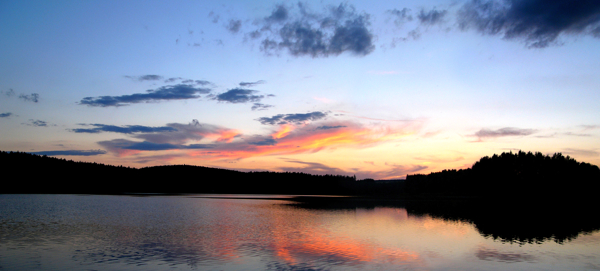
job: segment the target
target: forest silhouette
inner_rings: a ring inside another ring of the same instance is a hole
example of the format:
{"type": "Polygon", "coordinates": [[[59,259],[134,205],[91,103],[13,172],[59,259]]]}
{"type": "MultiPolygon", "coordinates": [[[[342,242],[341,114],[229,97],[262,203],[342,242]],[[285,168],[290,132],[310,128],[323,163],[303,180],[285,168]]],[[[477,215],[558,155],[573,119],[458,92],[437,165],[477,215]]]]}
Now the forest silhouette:
{"type": "Polygon", "coordinates": [[[581,162],[557,152],[552,156],[529,152],[507,153],[483,157],[469,169],[449,170],[427,174],[408,175],[406,180],[357,180],[355,176],[329,175],[315,175],[297,172],[275,172],[263,171],[247,172],[198,166],[179,165],[136,168],[75,161],[20,152],[10,152],[0,151],[0,162],[8,171],[17,172],[20,176],[4,183],[1,193],[122,194],[149,193],[232,193],[255,194],[336,195],[351,195],[392,198],[423,199],[485,199],[504,198],[514,200],[546,198],[575,200],[595,198],[600,184],[600,170],[597,166],[581,162]]]}

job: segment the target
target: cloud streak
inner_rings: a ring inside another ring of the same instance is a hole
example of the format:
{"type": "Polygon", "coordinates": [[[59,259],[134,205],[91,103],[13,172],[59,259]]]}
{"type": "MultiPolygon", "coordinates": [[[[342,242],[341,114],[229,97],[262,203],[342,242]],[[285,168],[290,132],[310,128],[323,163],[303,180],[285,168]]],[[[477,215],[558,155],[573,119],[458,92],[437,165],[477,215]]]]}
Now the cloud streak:
{"type": "Polygon", "coordinates": [[[5,113],[0,113],[0,118],[4,118],[9,117],[14,114],[11,114],[13,113],[7,112],[5,113]]]}
{"type": "Polygon", "coordinates": [[[162,80],[163,78],[163,76],[157,75],[144,75],[140,76],[125,76],[125,77],[135,81],[141,81],[139,82],[146,81],[155,81],[162,80]]]}
{"type": "MultiPolygon", "coordinates": [[[[96,127],[88,129],[84,128],[71,129],[72,132],[79,133],[93,133],[110,132],[126,134],[141,133],[169,132],[178,131],[174,128],[165,126],[163,127],[153,127],[137,125],[117,126],[112,125],[96,124],[88,124],[91,126],[96,127]]],[[[80,124],[85,126],[87,124],[80,124]]]]}
{"type": "Polygon", "coordinates": [[[147,90],[147,93],[138,93],[130,95],[114,96],[86,97],[79,102],[80,105],[85,105],[95,107],[108,107],[112,106],[116,107],[139,103],[144,103],[164,101],[174,100],[199,99],[201,94],[208,94],[211,90],[207,88],[199,88],[192,85],[180,84],[177,85],[164,86],[154,90],[147,90]]]}
{"type": "Polygon", "coordinates": [[[285,114],[279,114],[272,117],[262,117],[257,119],[261,124],[266,125],[273,125],[296,124],[301,124],[310,121],[314,121],[322,119],[327,116],[327,112],[314,111],[316,112],[307,113],[285,114]]]}
{"type": "Polygon", "coordinates": [[[517,136],[525,136],[530,135],[536,132],[536,130],[530,129],[523,129],[508,127],[507,127],[495,130],[486,129],[482,129],[475,133],[474,136],[478,137],[481,141],[481,139],[494,138],[502,137],[517,136]]]}
{"type": "Polygon", "coordinates": [[[103,150],[60,150],[58,151],[49,151],[31,152],[31,154],[43,155],[52,156],[93,156],[100,155],[108,153],[107,152],[103,150]]]}
{"type": "Polygon", "coordinates": [[[216,95],[213,99],[221,102],[234,103],[260,102],[266,96],[262,95],[253,95],[259,91],[254,90],[237,88],[235,88],[223,93],[216,95]]]}

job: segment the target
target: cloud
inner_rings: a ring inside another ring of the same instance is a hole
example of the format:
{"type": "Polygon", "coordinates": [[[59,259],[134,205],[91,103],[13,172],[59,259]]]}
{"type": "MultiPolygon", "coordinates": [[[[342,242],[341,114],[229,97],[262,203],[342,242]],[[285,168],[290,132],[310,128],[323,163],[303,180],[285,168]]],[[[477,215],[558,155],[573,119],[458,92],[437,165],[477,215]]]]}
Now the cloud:
{"type": "Polygon", "coordinates": [[[10,90],[4,93],[5,92],[0,92],[2,93],[9,97],[11,97],[15,95],[15,93],[13,89],[8,89],[10,90]]]}
{"type": "Polygon", "coordinates": [[[480,130],[473,135],[477,136],[480,140],[486,138],[492,138],[512,136],[525,136],[530,135],[536,132],[536,130],[530,129],[521,129],[509,127],[505,127],[497,130],[483,129],[480,130]]]}
{"type": "Polygon", "coordinates": [[[36,120],[30,119],[29,120],[30,123],[24,123],[25,125],[39,127],[47,127],[48,125],[48,123],[44,121],[40,120],[36,120]]]}
{"type": "Polygon", "coordinates": [[[411,10],[407,8],[403,8],[402,10],[395,9],[391,10],[388,10],[387,13],[389,13],[395,16],[395,18],[394,23],[398,26],[402,26],[405,22],[412,21],[413,19],[412,15],[410,14],[411,10]]]}
{"type": "MultiPolygon", "coordinates": [[[[110,132],[127,134],[138,133],[146,133],[165,132],[169,132],[178,131],[174,128],[170,127],[163,126],[165,127],[153,127],[137,125],[117,126],[112,125],[96,124],[89,124],[89,126],[93,126],[96,128],[87,129],[83,128],[73,129],[70,131],[77,133],[91,133],[110,132]]],[[[85,126],[87,124],[80,124],[85,126]]]]}
{"type": "Polygon", "coordinates": [[[277,144],[277,142],[276,140],[272,138],[269,138],[267,139],[262,140],[258,141],[250,142],[248,143],[252,145],[263,146],[273,146],[277,144]]]}
{"type": "Polygon", "coordinates": [[[98,142],[98,144],[110,150],[118,153],[122,150],[143,151],[156,151],[171,150],[194,149],[204,149],[211,148],[211,145],[207,144],[197,144],[183,145],[164,143],[155,143],[146,141],[140,142],[133,141],[122,139],[115,139],[108,141],[102,141],[98,142]]]}
{"type": "Polygon", "coordinates": [[[164,79],[164,83],[172,83],[177,81],[181,81],[182,84],[195,85],[212,85],[212,83],[208,81],[204,80],[197,80],[187,79],[180,77],[172,77],[165,80],[164,79]]]}
{"type": "Polygon", "coordinates": [[[600,155],[599,151],[591,150],[576,149],[570,148],[566,148],[565,150],[564,148],[564,153],[570,155],[584,156],[595,157],[600,155]]]}
{"type": "Polygon", "coordinates": [[[26,101],[30,101],[36,103],[38,103],[39,99],[39,94],[35,93],[33,93],[29,95],[21,94],[20,94],[18,98],[26,101]]]}
{"type": "Polygon", "coordinates": [[[267,54],[277,53],[283,50],[294,56],[326,57],[331,56],[336,56],[342,53],[347,52],[357,56],[363,56],[372,52],[376,48],[373,44],[373,35],[369,29],[370,23],[368,14],[358,14],[353,6],[342,3],[338,6],[330,6],[325,13],[312,13],[305,4],[298,3],[295,8],[277,4],[271,14],[258,23],[259,28],[247,33],[253,39],[266,36],[261,42],[261,50],[267,54]]]}
{"type": "Polygon", "coordinates": [[[251,95],[259,91],[253,90],[237,88],[233,89],[227,91],[227,92],[216,95],[213,99],[219,101],[231,103],[241,103],[254,102],[258,102],[266,96],[262,95],[251,95]]]}
{"type": "Polygon", "coordinates": [[[134,138],[155,143],[165,143],[181,145],[189,141],[198,141],[206,138],[211,139],[217,142],[230,142],[235,138],[242,135],[239,131],[209,124],[202,124],[194,122],[190,124],[169,123],[166,126],[174,129],[176,131],[164,131],[152,133],[146,133],[131,135],[134,138]]]}
{"type": "Polygon", "coordinates": [[[460,28],[464,30],[472,28],[485,35],[499,35],[508,40],[523,40],[528,48],[544,48],[553,44],[558,44],[557,39],[564,35],[590,35],[600,39],[600,1],[540,0],[471,0],[462,6],[458,13],[458,23],[460,28]]]}
{"type": "Polygon", "coordinates": [[[320,130],[335,129],[347,127],[348,126],[338,125],[337,125],[335,126],[320,126],[315,129],[320,130]]]}
{"type": "Polygon", "coordinates": [[[114,96],[86,97],[81,100],[79,104],[84,105],[102,107],[116,106],[115,107],[144,102],[148,103],[168,100],[172,100],[195,99],[200,98],[199,94],[208,94],[211,90],[207,88],[198,88],[192,85],[180,84],[176,85],[164,86],[154,90],[147,90],[147,93],[138,93],[130,95],[114,96]]]}
{"type": "Polygon", "coordinates": [[[257,111],[268,110],[266,109],[274,107],[273,105],[269,105],[260,103],[254,103],[251,109],[254,111],[259,110],[257,111]]]}
{"type": "Polygon", "coordinates": [[[166,132],[132,134],[130,139],[117,139],[98,142],[104,148],[120,156],[148,152],[174,150],[182,150],[195,159],[216,160],[235,160],[258,156],[277,155],[290,155],[304,153],[314,153],[326,149],[345,147],[346,148],[364,148],[387,142],[394,141],[415,133],[419,129],[420,123],[405,124],[401,126],[384,126],[366,127],[358,123],[350,122],[333,122],[319,124],[304,124],[297,126],[290,124],[281,125],[267,135],[244,136],[239,131],[208,124],[184,124],[172,123],[165,126],[174,128],[178,131],[166,132]],[[315,129],[320,126],[340,126],[340,128],[332,129],[315,129]],[[211,149],[208,152],[202,149],[211,149]]]}
{"type": "Polygon", "coordinates": [[[5,118],[10,116],[13,115],[12,113],[8,112],[4,113],[0,113],[0,118],[5,118]]]}
{"type": "Polygon", "coordinates": [[[238,33],[241,27],[241,20],[232,20],[234,19],[230,20],[227,26],[226,25],[227,30],[234,34],[238,33]]]}
{"type": "Polygon", "coordinates": [[[238,84],[242,87],[251,87],[255,86],[259,84],[263,84],[267,82],[263,80],[259,80],[255,82],[241,82],[238,84]]]}
{"type": "Polygon", "coordinates": [[[31,154],[43,155],[52,156],[92,156],[106,154],[107,152],[103,150],[63,150],[59,151],[49,151],[31,152],[31,154]]]}
{"type": "Polygon", "coordinates": [[[438,11],[434,9],[431,10],[427,12],[426,11],[422,9],[418,15],[417,16],[421,24],[430,26],[443,23],[443,20],[447,13],[447,10],[438,11]]]}
{"type": "Polygon", "coordinates": [[[336,175],[341,175],[350,176],[354,174],[343,170],[338,168],[330,167],[320,163],[312,162],[306,162],[298,160],[288,159],[283,159],[287,162],[297,164],[304,165],[304,167],[279,167],[278,169],[285,172],[302,172],[315,175],[323,175],[327,174],[336,175]]]}
{"type": "Polygon", "coordinates": [[[139,82],[146,81],[153,81],[162,80],[163,78],[163,76],[157,75],[143,75],[141,76],[124,76],[127,78],[131,79],[135,81],[141,81],[139,82]]]}
{"type": "Polygon", "coordinates": [[[308,121],[314,121],[322,119],[327,116],[327,112],[314,111],[316,112],[307,113],[285,114],[279,114],[272,117],[263,117],[258,119],[259,122],[264,125],[272,125],[295,124],[300,124],[304,123],[308,121]]]}

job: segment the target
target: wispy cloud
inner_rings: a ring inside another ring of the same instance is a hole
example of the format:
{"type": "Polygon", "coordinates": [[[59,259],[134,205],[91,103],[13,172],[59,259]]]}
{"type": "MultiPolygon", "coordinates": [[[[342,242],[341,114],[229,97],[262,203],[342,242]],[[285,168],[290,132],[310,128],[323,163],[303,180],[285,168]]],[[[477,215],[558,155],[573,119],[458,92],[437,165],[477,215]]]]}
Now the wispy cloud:
{"type": "Polygon", "coordinates": [[[25,101],[30,101],[36,103],[38,103],[39,99],[39,94],[35,93],[32,93],[28,95],[22,94],[19,95],[19,99],[21,99],[25,101]]]}
{"type": "Polygon", "coordinates": [[[162,80],[163,78],[163,76],[157,75],[144,75],[140,76],[123,76],[125,77],[135,81],[141,81],[139,82],[146,81],[155,81],[162,80]]]}
{"type": "Polygon", "coordinates": [[[92,126],[96,128],[81,128],[71,129],[72,132],[79,133],[91,133],[110,132],[127,134],[138,133],[146,133],[165,132],[169,132],[178,131],[174,128],[165,126],[163,127],[153,127],[137,125],[118,126],[101,124],[79,124],[85,126],[92,126]]]}
{"type": "Polygon", "coordinates": [[[263,84],[267,82],[263,80],[259,80],[255,82],[241,82],[238,84],[242,87],[251,87],[255,86],[259,84],[263,84]]]}
{"type": "Polygon", "coordinates": [[[197,149],[205,149],[213,147],[208,144],[194,144],[184,145],[164,143],[156,143],[145,141],[140,142],[123,139],[114,139],[116,140],[105,141],[101,141],[97,143],[107,149],[118,153],[122,150],[141,151],[153,151],[174,150],[197,149]]]}
{"type": "Polygon", "coordinates": [[[475,133],[474,136],[478,137],[481,141],[481,139],[494,138],[502,137],[517,136],[525,136],[530,135],[536,132],[536,130],[532,129],[522,129],[510,127],[506,127],[499,129],[495,130],[487,129],[482,129],[475,133]]]}
{"type": "Polygon", "coordinates": [[[138,103],[158,102],[162,101],[175,100],[196,99],[200,98],[200,94],[206,94],[212,91],[208,88],[199,88],[192,85],[179,84],[177,85],[164,86],[153,90],[147,90],[147,93],[138,93],[130,95],[114,96],[87,97],[82,99],[79,104],[97,107],[123,106],[138,103]]]}
{"type": "Polygon", "coordinates": [[[8,112],[4,113],[0,113],[0,118],[5,118],[10,116],[13,115],[12,113],[8,112]]]}
{"type": "Polygon", "coordinates": [[[458,12],[458,22],[461,29],[466,30],[472,28],[485,35],[499,35],[508,40],[523,40],[529,48],[543,48],[558,43],[558,37],[565,35],[590,35],[600,39],[600,1],[579,1],[559,0],[555,1],[535,0],[528,1],[522,0],[471,0],[464,4],[458,12]]]}
{"type": "Polygon", "coordinates": [[[264,125],[272,125],[295,124],[300,124],[304,123],[308,121],[314,121],[322,119],[327,116],[327,112],[314,111],[316,112],[305,113],[287,114],[279,114],[272,117],[263,117],[258,119],[259,122],[264,125]]]}
{"type": "Polygon", "coordinates": [[[298,126],[288,124],[280,126],[267,135],[244,136],[238,131],[205,124],[198,125],[186,124],[166,124],[178,130],[174,132],[144,133],[131,135],[131,138],[141,140],[119,139],[97,142],[106,149],[121,156],[150,151],[175,150],[196,150],[189,154],[196,159],[214,160],[219,159],[242,159],[250,157],[270,155],[286,155],[318,152],[324,149],[341,147],[362,148],[373,146],[386,142],[394,141],[415,133],[420,127],[366,127],[353,122],[317,124],[305,124],[298,126]],[[316,129],[322,126],[339,127],[334,129],[316,129]],[[210,148],[210,151],[199,150],[210,148]]]}
{"type": "Polygon", "coordinates": [[[23,123],[24,125],[38,127],[46,127],[50,125],[45,121],[39,120],[29,119],[29,123],[23,123]]]}
{"type": "Polygon", "coordinates": [[[32,152],[30,153],[40,155],[55,156],[92,156],[106,154],[107,152],[103,150],[59,150],[55,151],[49,151],[32,152]]]}
{"type": "Polygon", "coordinates": [[[600,154],[598,151],[594,150],[589,150],[570,148],[566,148],[565,150],[564,148],[564,153],[570,155],[582,156],[595,157],[599,156],[600,154]]]}
{"type": "Polygon", "coordinates": [[[254,111],[259,111],[266,110],[275,106],[266,104],[258,103],[254,103],[251,109],[254,111]]]}

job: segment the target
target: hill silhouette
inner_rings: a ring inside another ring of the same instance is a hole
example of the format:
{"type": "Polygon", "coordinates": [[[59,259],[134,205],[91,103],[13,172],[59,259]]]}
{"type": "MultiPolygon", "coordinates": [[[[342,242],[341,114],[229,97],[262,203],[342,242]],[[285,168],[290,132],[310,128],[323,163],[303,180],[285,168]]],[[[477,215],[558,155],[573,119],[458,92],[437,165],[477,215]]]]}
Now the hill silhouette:
{"type": "Polygon", "coordinates": [[[75,161],[20,152],[8,152],[0,151],[0,162],[6,170],[5,173],[16,172],[18,176],[5,181],[0,193],[74,193],[97,194],[152,193],[235,193],[258,194],[363,195],[384,197],[421,198],[506,198],[512,199],[565,198],[573,199],[595,198],[600,185],[600,170],[597,166],[586,163],[582,163],[558,153],[551,156],[531,152],[505,153],[482,158],[474,164],[472,168],[459,170],[446,170],[429,174],[408,175],[406,180],[384,181],[375,181],[371,179],[359,181],[353,176],[331,175],[314,175],[296,172],[247,172],[198,166],[180,165],[136,168],[75,161]]]}
{"type": "Polygon", "coordinates": [[[482,158],[469,169],[455,170],[446,170],[425,175],[421,174],[408,175],[406,181],[406,192],[412,195],[419,195],[424,197],[447,196],[454,196],[488,198],[533,199],[540,198],[570,198],[595,197],[600,187],[600,170],[597,166],[577,161],[571,157],[556,153],[552,156],[536,153],[519,151],[518,153],[509,152],[482,158]]]}

